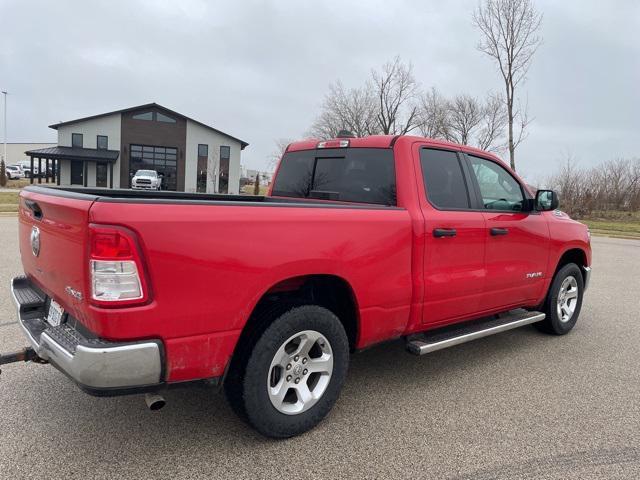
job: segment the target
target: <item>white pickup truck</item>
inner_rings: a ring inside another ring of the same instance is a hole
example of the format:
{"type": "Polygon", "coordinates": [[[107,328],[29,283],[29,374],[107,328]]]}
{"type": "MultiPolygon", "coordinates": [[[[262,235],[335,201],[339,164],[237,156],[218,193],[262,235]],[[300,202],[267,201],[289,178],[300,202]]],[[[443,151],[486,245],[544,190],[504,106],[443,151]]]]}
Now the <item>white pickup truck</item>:
{"type": "Polygon", "coordinates": [[[161,189],[162,177],[154,170],[138,170],[132,178],[132,182],[131,185],[133,189],[146,189],[159,190],[161,189]]]}

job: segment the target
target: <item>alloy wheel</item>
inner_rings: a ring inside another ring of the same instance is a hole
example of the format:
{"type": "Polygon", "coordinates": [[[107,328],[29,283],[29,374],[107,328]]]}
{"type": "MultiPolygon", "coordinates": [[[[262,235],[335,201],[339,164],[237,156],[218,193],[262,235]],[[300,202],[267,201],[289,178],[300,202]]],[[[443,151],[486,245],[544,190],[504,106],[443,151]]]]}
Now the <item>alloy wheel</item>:
{"type": "Polygon", "coordinates": [[[295,334],[285,341],[276,352],[271,363],[267,380],[268,395],[272,404],[279,412],[289,415],[299,414],[309,409],[318,402],[326,390],[330,382],[333,370],[333,355],[330,343],[325,336],[316,331],[306,330],[295,334]]]}
{"type": "Polygon", "coordinates": [[[557,299],[557,311],[558,317],[563,324],[571,320],[576,309],[578,301],[578,283],[574,276],[567,276],[563,281],[560,287],[557,299]]]}

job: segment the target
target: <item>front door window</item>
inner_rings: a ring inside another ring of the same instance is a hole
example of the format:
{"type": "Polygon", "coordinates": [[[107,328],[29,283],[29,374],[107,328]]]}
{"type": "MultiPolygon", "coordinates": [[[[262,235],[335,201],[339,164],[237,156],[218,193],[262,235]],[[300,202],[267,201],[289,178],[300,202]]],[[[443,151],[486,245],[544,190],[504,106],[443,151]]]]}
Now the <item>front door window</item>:
{"type": "Polygon", "coordinates": [[[524,202],[524,197],[521,186],[507,170],[496,163],[489,160],[474,156],[469,156],[470,163],[477,181],[482,199],[483,207],[488,210],[515,211],[522,211],[524,202]]]}

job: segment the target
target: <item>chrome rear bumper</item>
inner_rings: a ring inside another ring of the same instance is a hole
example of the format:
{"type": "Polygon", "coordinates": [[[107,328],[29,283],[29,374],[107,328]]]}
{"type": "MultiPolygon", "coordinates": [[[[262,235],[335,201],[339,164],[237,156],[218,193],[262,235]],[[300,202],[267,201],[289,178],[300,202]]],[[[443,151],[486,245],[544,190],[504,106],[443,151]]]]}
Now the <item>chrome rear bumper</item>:
{"type": "Polygon", "coordinates": [[[19,323],[31,345],[39,357],[48,361],[76,382],[82,388],[90,393],[101,395],[107,395],[111,392],[149,387],[160,384],[162,380],[162,342],[158,340],[139,342],[115,343],[96,338],[90,338],[81,332],[68,321],[56,327],[50,326],[45,319],[48,302],[46,296],[35,287],[24,277],[15,277],[11,283],[11,293],[17,308],[19,323]]]}

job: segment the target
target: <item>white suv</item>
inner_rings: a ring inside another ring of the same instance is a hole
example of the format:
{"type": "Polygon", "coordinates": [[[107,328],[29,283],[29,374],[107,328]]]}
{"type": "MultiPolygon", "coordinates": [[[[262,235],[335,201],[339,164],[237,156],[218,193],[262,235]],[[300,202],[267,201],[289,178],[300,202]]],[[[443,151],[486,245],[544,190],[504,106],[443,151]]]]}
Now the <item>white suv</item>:
{"type": "Polygon", "coordinates": [[[6,165],[5,167],[6,175],[8,179],[17,179],[24,178],[24,174],[20,166],[18,165],[6,165]]]}

